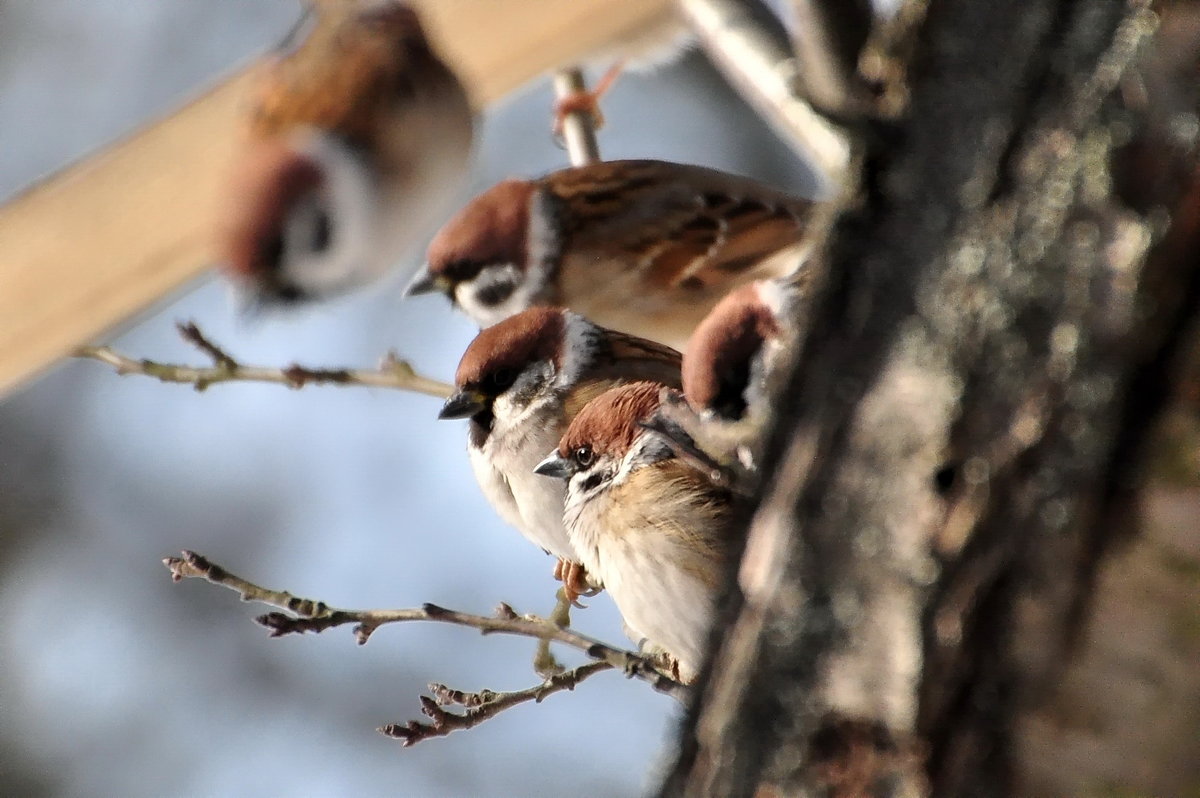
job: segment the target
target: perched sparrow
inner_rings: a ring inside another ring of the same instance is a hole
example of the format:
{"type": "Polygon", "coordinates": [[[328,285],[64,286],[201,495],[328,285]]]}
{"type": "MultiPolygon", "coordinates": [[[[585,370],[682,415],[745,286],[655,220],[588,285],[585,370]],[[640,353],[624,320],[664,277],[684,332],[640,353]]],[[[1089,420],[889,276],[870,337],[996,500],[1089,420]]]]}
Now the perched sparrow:
{"type": "Polygon", "coordinates": [[[508,179],[474,199],[442,228],[431,243],[426,270],[409,286],[409,295],[441,290],[483,327],[535,305],[564,305],[609,328],[682,348],[696,325],[728,291],[757,278],[786,274],[798,268],[810,244],[806,223],[812,204],[746,178],[697,166],[655,161],[612,161],[565,169],[536,180],[508,179]]]}
{"type": "Polygon", "coordinates": [[[536,467],[536,473],[568,480],[564,519],[570,540],[587,571],[603,583],[620,610],[628,627],[676,661],[681,679],[693,681],[702,661],[715,606],[725,574],[738,551],[740,531],[733,522],[733,494],[708,480],[706,474],[679,459],[657,434],[641,426],[657,411],[662,384],[639,382],[610,390],[587,405],[573,421],[554,452],[536,467]]]}
{"type": "Polygon", "coordinates": [[[264,64],[257,98],[229,194],[222,243],[230,272],[256,302],[294,302],[353,289],[381,276],[432,231],[464,181],[472,142],[472,116],[463,87],[428,44],[416,13],[402,2],[321,3],[307,35],[264,64]]]}
{"type": "Polygon", "coordinates": [[[682,369],[684,394],[689,404],[698,412],[707,411],[724,420],[741,420],[751,405],[761,407],[765,402],[766,377],[777,361],[787,320],[785,313],[795,303],[788,295],[788,288],[774,281],[756,281],[727,295],[700,324],[691,337],[682,369]]]}
{"type": "Polygon", "coordinates": [[[629,381],[651,379],[673,386],[679,385],[680,354],[661,345],[598,327],[577,314],[560,308],[533,308],[483,330],[465,351],[455,377],[457,392],[446,401],[439,419],[470,418],[468,449],[470,461],[482,490],[504,520],[560,561],[555,574],[564,580],[569,594],[583,593],[587,586],[562,521],[565,485],[534,475],[533,468],[556,445],[570,421],[586,403],[609,388],[629,381]]]}
{"type": "Polygon", "coordinates": [[[737,289],[722,299],[692,334],[682,366],[684,398],[674,393],[664,393],[659,409],[643,424],[667,441],[677,457],[710,474],[710,479],[746,495],[752,492],[757,483],[756,451],[761,442],[768,404],[768,376],[777,366],[783,349],[811,275],[807,264],[784,281],[757,281],[737,289]]]}

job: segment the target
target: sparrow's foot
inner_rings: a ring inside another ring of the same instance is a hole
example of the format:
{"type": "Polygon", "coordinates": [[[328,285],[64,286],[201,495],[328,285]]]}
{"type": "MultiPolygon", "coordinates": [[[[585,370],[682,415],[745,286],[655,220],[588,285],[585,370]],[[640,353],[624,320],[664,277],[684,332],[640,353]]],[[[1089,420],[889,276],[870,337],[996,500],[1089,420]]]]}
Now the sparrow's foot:
{"type": "Polygon", "coordinates": [[[586,569],[582,564],[568,560],[560,557],[554,568],[554,578],[562,582],[564,594],[567,599],[573,606],[580,608],[584,607],[577,600],[582,596],[592,596],[597,594],[601,588],[594,586],[590,583],[586,569]]]}
{"type": "Polygon", "coordinates": [[[652,657],[658,667],[676,681],[685,684],[690,683],[694,678],[694,674],[690,680],[681,674],[680,665],[679,660],[663,651],[653,653],[652,657]]]}
{"type": "Polygon", "coordinates": [[[664,673],[682,684],[691,684],[698,674],[682,670],[679,660],[654,643],[643,637],[639,638],[637,632],[625,625],[625,633],[632,639],[637,639],[637,646],[639,653],[648,658],[664,673]]]}
{"type": "Polygon", "coordinates": [[[576,92],[556,100],[554,108],[554,120],[553,131],[555,138],[561,140],[563,136],[563,129],[566,118],[575,113],[584,113],[591,117],[593,128],[598,129],[604,125],[604,118],[599,106],[599,101],[612,85],[622,70],[624,62],[617,62],[611,67],[591,90],[576,92]]]}

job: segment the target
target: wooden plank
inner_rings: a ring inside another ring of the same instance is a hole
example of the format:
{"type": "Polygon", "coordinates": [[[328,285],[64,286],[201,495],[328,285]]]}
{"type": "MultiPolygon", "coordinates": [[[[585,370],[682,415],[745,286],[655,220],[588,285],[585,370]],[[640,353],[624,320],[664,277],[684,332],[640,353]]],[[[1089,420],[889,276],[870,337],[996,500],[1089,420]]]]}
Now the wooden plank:
{"type": "MultiPolygon", "coordinates": [[[[40,182],[0,207],[0,394],[174,290],[214,262],[213,230],[219,190],[228,169],[249,77],[243,70],[163,119],[40,182]]],[[[427,0],[419,2],[432,38],[462,76],[479,107],[493,101],[541,73],[602,47],[672,13],[669,0],[427,0]]]]}

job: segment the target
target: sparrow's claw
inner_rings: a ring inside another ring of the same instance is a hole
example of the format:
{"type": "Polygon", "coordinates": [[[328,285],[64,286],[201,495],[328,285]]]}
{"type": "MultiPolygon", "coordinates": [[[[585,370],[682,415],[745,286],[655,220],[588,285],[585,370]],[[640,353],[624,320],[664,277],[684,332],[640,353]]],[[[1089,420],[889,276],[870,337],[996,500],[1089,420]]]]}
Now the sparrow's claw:
{"type": "MultiPolygon", "coordinates": [[[[675,680],[685,684],[694,681],[694,676],[682,674],[679,660],[656,645],[643,638],[638,641],[638,649],[641,654],[651,660],[661,671],[675,680]]],[[[635,636],[628,627],[626,627],[626,633],[631,637],[635,636]]]]}
{"type": "Polygon", "coordinates": [[[577,608],[585,608],[577,600],[582,596],[594,596],[599,592],[600,588],[592,586],[588,579],[587,571],[582,564],[568,560],[561,557],[557,562],[554,569],[554,578],[562,582],[564,594],[568,601],[577,608]]]}

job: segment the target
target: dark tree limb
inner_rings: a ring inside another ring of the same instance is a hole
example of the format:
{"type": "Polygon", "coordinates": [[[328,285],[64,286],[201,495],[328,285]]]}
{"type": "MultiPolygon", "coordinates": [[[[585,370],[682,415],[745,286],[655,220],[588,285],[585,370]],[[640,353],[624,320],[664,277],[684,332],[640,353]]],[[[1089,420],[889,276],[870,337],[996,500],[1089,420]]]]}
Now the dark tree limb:
{"type": "MultiPolygon", "coordinates": [[[[860,187],[835,224],[824,250],[828,277],[814,300],[809,330],[781,384],[778,415],[763,456],[764,492],[738,575],[740,589],[664,795],[750,795],[765,781],[780,794],[1003,795],[1014,785],[1013,723],[1055,670],[1105,536],[1104,497],[1122,452],[1126,399],[1137,384],[1135,350],[1163,351],[1163,339],[1146,335],[1142,287],[1164,243],[1152,251],[1155,216],[1130,208],[1111,192],[1111,164],[1121,133],[1145,119],[1120,105],[1118,88],[1155,26],[1144,2],[1016,0],[979,4],[932,0],[910,50],[907,108],[865,141],[860,187]]],[[[1190,284],[1177,261],[1166,284],[1190,284]]]]}

